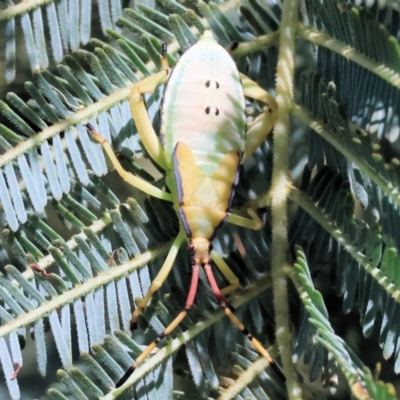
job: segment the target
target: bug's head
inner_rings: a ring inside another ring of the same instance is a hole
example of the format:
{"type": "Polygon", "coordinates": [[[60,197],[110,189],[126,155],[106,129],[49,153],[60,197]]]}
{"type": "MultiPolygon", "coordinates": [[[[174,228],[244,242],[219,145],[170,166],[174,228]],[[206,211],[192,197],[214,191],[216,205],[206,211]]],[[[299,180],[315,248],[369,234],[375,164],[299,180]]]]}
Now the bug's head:
{"type": "Polygon", "coordinates": [[[198,264],[209,264],[210,260],[210,252],[212,248],[209,240],[204,238],[192,238],[189,243],[188,247],[191,254],[192,262],[198,264]]]}
{"type": "Polygon", "coordinates": [[[211,30],[205,30],[203,34],[200,39],[201,41],[206,42],[204,41],[214,42],[216,43],[215,39],[211,30]]]}

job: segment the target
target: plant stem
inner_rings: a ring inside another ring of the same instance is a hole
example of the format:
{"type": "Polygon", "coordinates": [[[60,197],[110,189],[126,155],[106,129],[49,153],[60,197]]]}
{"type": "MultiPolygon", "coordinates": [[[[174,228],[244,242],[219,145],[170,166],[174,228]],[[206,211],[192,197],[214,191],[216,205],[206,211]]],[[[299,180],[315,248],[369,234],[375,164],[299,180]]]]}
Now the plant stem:
{"type": "MultiPolygon", "coordinates": [[[[395,87],[398,89],[400,88],[400,75],[394,70],[386,65],[377,62],[356,50],[355,48],[339,41],[325,33],[312,28],[301,25],[300,24],[298,32],[302,37],[317,45],[322,46],[336,53],[357,64],[371,72],[395,87]]],[[[395,45],[398,47],[397,40],[395,45]]]]}
{"type": "Polygon", "coordinates": [[[10,6],[5,9],[0,11],[0,21],[10,20],[16,17],[27,13],[37,8],[53,2],[52,0],[30,0],[28,1],[23,1],[17,4],[10,6]]]}
{"type": "Polygon", "coordinates": [[[333,146],[349,160],[359,167],[360,171],[370,178],[385,194],[391,198],[400,206],[400,195],[398,187],[383,176],[376,168],[361,157],[354,153],[350,147],[342,142],[335,133],[324,124],[311,115],[310,112],[305,109],[302,106],[295,104],[292,109],[292,114],[305,123],[333,146]]]}
{"type": "Polygon", "coordinates": [[[321,209],[316,206],[309,198],[308,196],[300,191],[296,187],[291,187],[291,190],[288,194],[289,198],[297,204],[315,220],[348,252],[385,291],[389,295],[398,303],[400,303],[400,288],[395,283],[390,281],[383,271],[364,254],[351,239],[343,230],[336,226],[335,222],[328,218],[321,209]]]}
{"type": "Polygon", "coordinates": [[[282,267],[288,264],[288,237],[287,228],[288,224],[287,215],[287,195],[289,179],[288,175],[289,165],[288,161],[289,135],[290,128],[289,119],[290,112],[293,102],[294,58],[294,47],[298,22],[297,18],[298,12],[298,0],[284,1],[283,6],[279,42],[279,56],[277,68],[276,90],[278,107],[277,120],[274,130],[273,161],[273,168],[271,188],[272,238],[272,269],[271,274],[272,278],[276,324],[276,340],[282,360],[283,370],[287,380],[287,387],[289,399],[302,399],[301,390],[297,382],[295,370],[292,362],[291,339],[287,286],[287,279],[282,267]]]}
{"type": "Polygon", "coordinates": [[[97,288],[105,286],[109,283],[125,277],[125,275],[136,270],[167,251],[171,244],[167,243],[154,250],[138,255],[133,259],[123,264],[105,271],[83,283],[41,304],[37,307],[21,315],[7,323],[0,326],[0,338],[15,331],[20,327],[27,326],[43,317],[52,311],[60,309],[64,306],[80,298],[93,291],[97,288]]]}
{"type": "MultiPolygon", "coordinates": [[[[264,358],[260,357],[245,370],[236,380],[233,385],[230,386],[221,393],[217,400],[230,400],[237,397],[243,390],[245,388],[257,378],[269,365],[268,361],[264,358]]],[[[277,352],[273,353],[271,349],[267,349],[271,356],[276,356],[277,352]]]]}

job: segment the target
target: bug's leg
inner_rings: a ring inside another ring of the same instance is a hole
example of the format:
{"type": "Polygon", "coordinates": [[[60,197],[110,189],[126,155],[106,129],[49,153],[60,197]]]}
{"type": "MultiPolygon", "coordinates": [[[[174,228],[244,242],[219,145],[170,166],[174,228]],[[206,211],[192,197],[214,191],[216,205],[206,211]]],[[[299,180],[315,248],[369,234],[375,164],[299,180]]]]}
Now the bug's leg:
{"type": "Polygon", "coordinates": [[[194,302],[197,290],[199,274],[199,263],[193,264],[191,283],[186,302],[185,306],[183,309],[167,328],[165,328],[163,332],[159,334],[157,338],[148,346],[136,360],[128,369],[122,378],[117,382],[116,386],[117,388],[123,385],[136,368],[150,353],[158,344],[162,340],[174,330],[181,322],[186,316],[188,312],[192,306],[194,302]]]}
{"type": "Polygon", "coordinates": [[[221,293],[225,296],[230,293],[237,289],[239,286],[239,280],[238,278],[233,272],[228,265],[221,256],[222,255],[218,254],[215,250],[212,250],[210,254],[212,259],[217,267],[228,281],[231,284],[221,290],[221,293]]]}
{"type": "Polygon", "coordinates": [[[146,307],[153,295],[162,285],[168,276],[172,268],[178,252],[180,246],[185,238],[185,233],[181,230],[177,237],[176,237],[162,266],[154,280],[153,280],[150,288],[145,296],[138,305],[132,315],[132,318],[130,326],[131,330],[137,329],[137,321],[139,317],[142,312],[146,307]]]}
{"type": "MultiPolygon", "coordinates": [[[[148,114],[141,94],[148,93],[153,93],[158,86],[166,79],[169,73],[169,69],[166,57],[166,45],[163,45],[162,64],[163,70],[153,75],[149,76],[134,84],[132,87],[129,98],[132,116],[142,141],[147,151],[152,159],[163,168],[166,169],[166,163],[162,146],[153,128],[148,114]]],[[[124,170],[118,160],[115,156],[110,144],[96,132],[90,124],[86,125],[96,140],[100,142],[107,153],[112,163],[117,171],[124,180],[148,194],[165,200],[172,201],[171,195],[157,188],[145,181],[124,170]]]]}
{"type": "Polygon", "coordinates": [[[261,229],[263,225],[262,221],[258,216],[256,212],[251,208],[247,208],[247,213],[249,214],[250,218],[243,217],[235,214],[229,213],[227,213],[227,222],[243,227],[255,230],[257,230],[261,229]]]}
{"type": "Polygon", "coordinates": [[[118,173],[122,178],[124,180],[131,185],[152,196],[168,201],[172,201],[172,197],[171,194],[164,191],[151,184],[143,179],[138,177],[127,171],[123,168],[116,156],[109,142],[96,132],[91,124],[86,124],[87,128],[92,135],[102,146],[106,152],[111,162],[118,173]]]}
{"type": "Polygon", "coordinates": [[[282,372],[268,352],[257,339],[256,340],[240,321],[234,314],[234,308],[226,301],[217,284],[214,276],[212,270],[211,265],[208,263],[204,265],[204,269],[212,290],[218,302],[223,309],[225,313],[231,320],[234,324],[242,333],[246,335],[253,345],[262,356],[266,358],[270,365],[282,380],[286,382],[286,379],[282,372]]]}
{"type": "Polygon", "coordinates": [[[275,123],[277,115],[277,103],[268,92],[261,88],[260,86],[245,75],[241,73],[241,79],[245,97],[246,96],[258,100],[266,104],[266,110],[261,114],[257,118],[248,130],[246,136],[245,151],[242,159],[242,163],[246,161],[266,138],[266,137],[272,129],[275,123]]]}
{"type": "Polygon", "coordinates": [[[141,139],[147,151],[152,159],[165,170],[167,167],[167,163],[165,159],[164,150],[160,141],[152,125],[143,98],[142,94],[146,93],[150,94],[153,93],[158,86],[165,81],[169,73],[169,68],[166,56],[167,48],[165,42],[162,46],[162,58],[161,62],[163,70],[154,75],[148,77],[142,80],[133,86],[130,93],[129,100],[132,116],[141,139]]]}

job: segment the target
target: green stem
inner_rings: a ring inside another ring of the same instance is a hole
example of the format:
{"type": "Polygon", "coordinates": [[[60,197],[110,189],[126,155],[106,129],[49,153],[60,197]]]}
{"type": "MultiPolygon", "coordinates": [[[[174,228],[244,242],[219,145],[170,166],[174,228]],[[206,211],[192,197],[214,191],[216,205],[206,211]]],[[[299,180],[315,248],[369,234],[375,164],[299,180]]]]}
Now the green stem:
{"type": "MultiPolygon", "coordinates": [[[[91,230],[96,234],[98,234],[102,231],[109,225],[113,222],[108,212],[105,216],[98,220],[87,228],[91,230]]],[[[53,256],[50,254],[43,258],[37,263],[40,268],[44,270],[48,268],[54,264],[55,260],[53,256]]],[[[71,250],[77,248],[78,245],[73,237],[65,243],[71,250]]],[[[32,269],[28,269],[23,272],[24,277],[29,280],[34,277],[34,273],[32,269]]],[[[79,234],[86,242],[87,236],[83,232],[79,234]]]]}
{"type": "MultiPolygon", "coordinates": [[[[221,393],[217,400],[230,400],[236,397],[268,367],[269,365],[268,361],[265,358],[261,357],[249,366],[236,380],[236,381],[221,393]]],[[[267,349],[271,356],[277,356],[277,351],[273,352],[272,349],[267,349]]]]}
{"type": "Polygon", "coordinates": [[[292,110],[292,114],[304,122],[317,133],[326,140],[348,159],[356,165],[357,165],[361,172],[367,176],[387,195],[391,198],[400,206],[400,195],[398,187],[394,187],[392,183],[388,181],[371,165],[363,159],[352,152],[350,148],[340,141],[338,137],[327,127],[321,122],[315,119],[309,112],[299,105],[295,105],[292,110]]]}
{"type": "Polygon", "coordinates": [[[287,380],[287,389],[290,400],[298,400],[302,398],[301,390],[297,382],[295,370],[292,361],[291,338],[288,301],[287,279],[282,267],[288,264],[288,240],[287,195],[289,179],[288,174],[289,168],[288,155],[290,126],[289,121],[290,112],[293,102],[294,60],[295,56],[294,47],[298,22],[298,0],[283,2],[282,18],[280,27],[279,46],[279,56],[277,70],[276,90],[278,107],[277,120],[274,130],[274,152],[271,188],[272,236],[272,269],[271,274],[273,282],[273,289],[276,325],[276,340],[282,360],[283,370],[287,380]]]}
{"type": "Polygon", "coordinates": [[[365,55],[360,53],[355,49],[349,45],[347,45],[335,39],[323,32],[307,27],[300,25],[298,31],[299,35],[313,43],[326,48],[336,53],[357,64],[376,75],[390,84],[399,89],[400,89],[400,74],[390,68],[371,59],[365,55]]]}
{"type": "Polygon", "coordinates": [[[61,132],[72,128],[75,131],[74,125],[80,125],[87,121],[92,117],[97,115],[100,113],[108,110],[117,104],[127,99],[132,85],[129,85],[129,87],[118,89],[113,93],[97,102],[88,106],[72,115],[46,128],[10,149],[0,156],[0,168],[16,159],[20,156],[43,143],[45,141],[55,136],[61,132]]]}
{"type": "Polygon", "coordinates": [[[28,1],[23,1],[15,5],[10,6],[0,12],[0,21],[5,21],[10,20],[20,15],[22,15],[34,10],[35,9],[44,5],[54,2],[53,0],[30,0],[28,1]]]}
{"type": "Polygon", "coordinates": [[[375,267],[370,261],[368,257],[361,252],[353,243],[346,233],[342,231],[317,207],[313,203],[306,195],[293,186],[288,195],[290,199],[301,207],[305,211],[325,229],[372,277],[396,302],[400,303],[400,288],[391,282],[385,274],[380,269],[375,267]]]}
{"type": "Polygon", "coordinates": [[[27,326],[43,317],[47,314],[71,302],[82,297],[98,288],[106,285],[111,282],[125,277],[125,275],[139,268],[167,251],[171,244],[168,243],[155,250],[146,252],[123,264],[108,270],[87,281],[80,285],[74,287],[68,291],[41,304],[36,308],[16,318],[0,327],[0,338],[15,331],[20,327],[27,326]]]}
{"type": "Polygon", "coordinates": [[[259,50],[266,47],[276,45],[278,42],[279,36],[279,32],[277,31],[270,34],[263,35],[244,42],[239,43],[238,47],[230,54],[234,57],[240,57],[259,50]]]}

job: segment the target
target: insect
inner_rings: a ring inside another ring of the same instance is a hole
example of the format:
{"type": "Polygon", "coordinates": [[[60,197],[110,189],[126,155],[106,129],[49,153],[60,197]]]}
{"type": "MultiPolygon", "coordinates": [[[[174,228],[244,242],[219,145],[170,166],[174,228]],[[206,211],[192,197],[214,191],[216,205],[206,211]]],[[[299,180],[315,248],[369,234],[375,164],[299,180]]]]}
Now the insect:
{"type": "Polygon", "coordinates": [[[194,302],[199,278],[199,269],[203,268],[216,299],[232,322],[247,336],[254,346],[268,361],[281,378],[286,379],[266,350],[247,330],[233,313],[233,309],[224,297],[239,286],[238,279],[219,254],[212,250],[211,240],[222,224],[226,222],[253,229],[260,229],[263,225],[253,209],[248,209],[249,218],[228,213],[238,179],[239,166],[249,158],[271,130],[276,119],[277,103],[268,93],[247,77],[239,72],[229,53],[217,43],[210,31],[205,31],[198,42],[185,51],[172,71],[168,67],[165,44],[162,48],[162,64],[163,70],[136,83],[131,90],[129,101],[133,118],[142,141],[149,155],[166,173],[166,183],[171,193],[160,189],[124,170],[115,155],[109,143],[96,132],[91,125],[86,125],[96,140],[100,142],[117,171],[124,180],[152,196],[172,202],[180,220],[180,231],[174,241],[162,267],[153,281],[149,290],[132,315],[131,328],[136,328],[138,318],[154,294],[166,279],[172,268],[180,245],[186,240],[191,257],[192,271],[191,283],[184,308],[173,321],[143,352],[117,383],[116,387],[123,385],[135,369],[163,339],[173,331],[186,316],[194,302]],[[154,131],[142,97],[143,93],[152,93],[162,83],[166,83],[161,109],[161,124],[159,137],[154,131]],[[245,112],[245,96],[261,101],[265,104],[265,109],[250,127],[246,129],[245,112]],[[211,260],[230,283],[221,291],[213,275],[211,260]]]}

